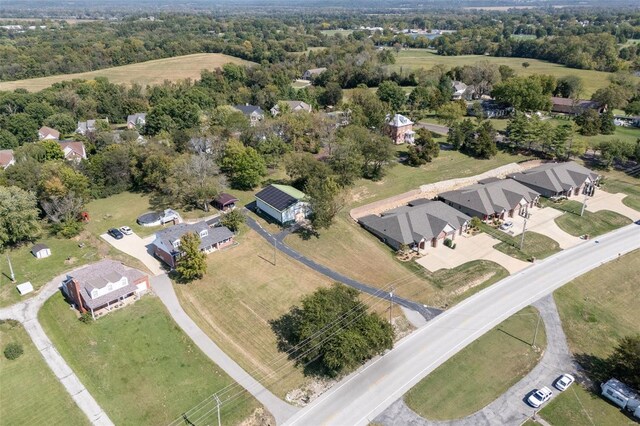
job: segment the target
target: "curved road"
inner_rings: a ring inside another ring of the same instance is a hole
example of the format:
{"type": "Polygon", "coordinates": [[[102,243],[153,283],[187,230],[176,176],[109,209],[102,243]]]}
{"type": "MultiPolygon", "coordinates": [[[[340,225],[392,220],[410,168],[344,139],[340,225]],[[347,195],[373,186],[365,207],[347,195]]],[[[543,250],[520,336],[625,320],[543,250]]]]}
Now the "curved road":
{"type": "Polygon", "coordinates": [[[516,312],[543,297],[575,278],[623,254],[640,248],[640,225],[632,224],[594,240],[589,241],[559,253],[497,283],[469,298],[441,314],[421,328],[398,343],[395,348],[344,379],[320,397],[294,415],[286,424],[291,425],[364,425],[368,424],[424,377],[474,340],[516,312]]]}

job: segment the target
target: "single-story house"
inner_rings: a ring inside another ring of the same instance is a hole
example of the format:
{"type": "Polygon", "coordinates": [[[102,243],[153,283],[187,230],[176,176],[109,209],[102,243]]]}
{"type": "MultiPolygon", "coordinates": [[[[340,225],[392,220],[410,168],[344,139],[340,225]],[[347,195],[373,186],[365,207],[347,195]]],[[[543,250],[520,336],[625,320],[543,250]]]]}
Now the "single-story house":
{"type": "Polygon", "coordinates": [[[568,98],[556,97],[551,97],[552,105],[551,112],[555,113],[571,115],[578,115],[589,109],[593,109],[600,113],[607,111],[607,106],[595,101],[579,99],[576,100],[568,98]]]}
{"type": "Polygon", "coordinates": [[[311,105],[307,104],[306,102],[300,101],[284,100],[286,101],[280,101],[272,107],[270,111],[272,116],[277,116],[280,112],[280,104],[287,104],[289,112],[302,112],[300,111],[311,113],[312,109],[311,105]]]}
{"type": "Polygon", "coordinates": [[[473,86],[469,86],[464,83],[460,81],[452,81],[452,85],[454,92],[451,99],[454,100],[464,100],[468,101],[472,99],[475,93],[473,86]]]}
{"type": "Polygon", "coordinates": [[[308,69],[303,73],[302,78],[304,80],[311,80],[316,77],[318,76],[327,70],[327,68],[322,67],[320,68],[308,69]]]}
{"type": "Polygon", "coordinates": [[[36,244],[32,247],[31,252],[36,258],[40,259],[49,257],[51,255],[51,251],[49,247],[43,244],[39,243],[37,244],[36,244]]]}
{"type": "Polygon", "coordinates": [[[545,197],[564,196],[569,197],[582,194],[593,195],[595,191],[595,186],[599,180],[599,175],[591,170],[572,161],[560,163],[547,163],[531,169],[508,176],[512,179],[538,192],[545,197]]]}
{"type": "Polygon", "coordinates": [[[71,161],[79,162],[83,159],[87,159],[85,147],[83,142],[75,141],[59,141],[58,143],[64,154],[65,159],[71,161]]]}
{"type": "Polygon", "coordinates": [[[239,201],[237,198],[230,194],[226,193],[221,193],[216,197],[215,197],[213,201],[213,205],[220,210],[225,211],[234,209],[239,201]]]}
{"type": "Polygon", "coordinates": [[[127,120],[127,128],[130,129],[134,129],[140,127],[144,127],[146,123],[146,113],[134,113],[136,114],[128,115],[127,120]]]}
{"type": "Polygon", "coordinates": [[[178,259],[183,255],[180,249],[181,239],[186,233],[196,233],[201,239],[199,249],[208,254],[233,244],[234,238],[234,233],[225,226],[210,228],[205,221],[202,221],[194,224],[183,223],[158,231],[155,235],[155,240],[152,242],[154,254],[165,263],[172,268],[174,268],[178,259]]]}
{"type": "Polygon", "coordinates": [[[81,313],[90,312],[94,319],[110,311],[115,308],[119,308],[136,300],[149,289],[149,276],[135,269],[126,267],[121,263],[110,259],[106,259],[69,273],[63,283],[62,288],[65,295],[81,313]]]}
{"type": "Polygon", "coordinates": [[[42,126],[38,131],[38,139],[41,140],[58,140],[60,136],[60,132],[52,128],[46,126],[42,126]]]}
{"type": "Polygon", "coordinates": [[[357,221],[366,229],[394,249],[398,250],[404,245],[417,251],[424,249],[428,246],[437,247],[439,242],[447,238],[454,239],[456,234],[462,234],[466,229],[471,218],[467,215],[440,201],[433,201],[425,199],[417,199],[405,206],[387,211],[379,215],[369,215],[361,218],[357,221]]]}
{"type": "Polygon", "coordinates": [[[256,194],[256,206],[259,211],[263,212],[278,222],[283,225],[302,221],[310,215],[311,211],[309,204],[306,200],[306,195],[302,192],[290,186],[285,185],[271,184],[256,194]]]}
{"type": "Polygon", "coordinates": [[[249,120],[251,126],[255,126],[258,122],[263,120],[265,115],[263,110],[258,106],[246,104],[244,105],[235,105],[232,107],[243,113],[249,120]]]}
{"type": "Polygon", "coordinates": [[[11,166],[15,164],[15,159],[13,151],[14,150],[8,149],[4,150],[0,150],[0,167],[4,170],[11,166]]]}
{"type": "Polygon", "coordinates": [[[385,128],[386,132],[396,144],[410,143],[410,144],[414,143],[415,137],[415,132],[411,129],[414,123],[406,117],[400,114],[396,114],[392,117],[388,117],[385,128]]]}
{"type": "Polygon", "coordinates": [[[472,217],[477,217],[484,220],[495,218],[503,219],[507,216],[512,217],[516,214],[527,217],[529,208],[534,206],[538,201],[540,194],[536,191],[512,179],[487,178],[477,183],[457,190],[450,191],[439,194],[438,198],[451,206],[472,217]]]}
{"type": "MultiPolygon", "coordinates": [[[[92,120],[82,121],[78,121],[77,126],[76,133],[78,133],[82,135],[87,135],[87,134],[95,132],[97,128],[96,129],[96,124],[97,120],[95,119],[90,119],[92,120]]],[[[108,120],[104,120],[107,121],[108,124],[108,120]]]]}
{"type": "MultiPolygon", "coordinates": [[[[515,109],[507,104],[503,103],[490,99],[485,99],[480,101],[480,104],[484,118],[498,118],[509,117],[514,113],[515,109]]],[[[469,104],[467,110],[468,115],[476,116],[477,112],[475,109],[473,104],[469,104]]]]}

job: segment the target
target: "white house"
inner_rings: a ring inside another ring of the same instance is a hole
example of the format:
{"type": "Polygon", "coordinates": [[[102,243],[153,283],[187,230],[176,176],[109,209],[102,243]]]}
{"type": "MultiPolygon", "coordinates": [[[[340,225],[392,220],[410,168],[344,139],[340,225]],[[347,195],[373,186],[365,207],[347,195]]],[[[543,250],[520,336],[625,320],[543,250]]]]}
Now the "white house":
{"type": "Polygon", "coordinates": [[[146,113],[134,113],[136,114],[128,115],[127,122],[127,128],[130,129],[134,129],[140,127],[144,127],[146,123],[146,113]]]}
{"type": "Polygon", "coordinates": [[[309,204],[306,200],[306,195],[302,192],[290,186],[284,185],[271,184],[256,194],[256,206],[259,211],[266,214],[282,225],[286,225],[295,222],[300,222],[307,218],[311,212],[309,204]]]}

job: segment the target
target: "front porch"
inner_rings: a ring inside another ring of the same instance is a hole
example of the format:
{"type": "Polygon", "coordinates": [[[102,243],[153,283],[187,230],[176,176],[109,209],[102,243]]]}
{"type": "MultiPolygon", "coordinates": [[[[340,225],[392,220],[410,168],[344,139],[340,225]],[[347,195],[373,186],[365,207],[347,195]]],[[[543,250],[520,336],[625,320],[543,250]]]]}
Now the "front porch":
{"type": "Polygon", "coordinates": [[[125,307],[131,305],[137,301],[139,297],[136,293],[132,293],[127,295],[122,296],[102,306],[94,308],[90,308],[89,311],[91,314],[93,319],[95,320],[111,312],[125,307]]]}

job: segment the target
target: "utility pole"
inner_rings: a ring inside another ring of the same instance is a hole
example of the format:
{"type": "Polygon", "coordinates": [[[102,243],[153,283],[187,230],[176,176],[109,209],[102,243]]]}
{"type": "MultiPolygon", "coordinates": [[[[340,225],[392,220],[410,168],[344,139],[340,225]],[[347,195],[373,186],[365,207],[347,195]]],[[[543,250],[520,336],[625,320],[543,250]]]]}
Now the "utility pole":
{"type": "Polygon", "coordinates": [[[535,348],[536,348],[536,342],[539,326],[540,325],[541,317],[540,313],[538,311],[538,318],[535,331],[534,336],[532,347],[535,348]]]}
{"type": "Polygon", "coordinates": [[[586,207],[587,195],[587,191],[585,191],[583,204],[582,207],[580,216],[582,217],[584,213],[586,207]]]}
{"type": "Polygon", "coordinates": [[[275,267],[276,265],[276,258],[277,244],[277,240],[275,236],[273,238],[274,243],[273,248],[274,248],[273,255],[273,263],[275,267]]]}
{"type": "Polygon", "coordinates": [[[394,286],[392,286],[389,294],[390,298],[389,317],[389,321],[391,325],[392,323],[392,316],[393,300],[393,296],[394,286]]]}
{"type": "Polygon", "coordinates": [[[214,396],[216,400],[217,406],[217,412],[218,422],[218,426],[221,426],[220,408],[220,400],[217,394],[214,395],[214,396]]]}
{"type": "Polygon", "coordinates": [[[527,218],[525,215],[524,221],[522,234],[520,244],[520,249],[522,252],[524,241],[525,234],[526,230],[527,218]]]}
{"type": "Polygon", "coordinates": [[[7,258],[10,270],[11,279],[14,284],[16,282],[15,277],[15,276],[10,259],[8,254],[7,253],[7,258]]]}

